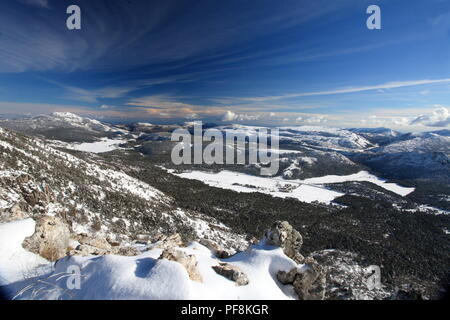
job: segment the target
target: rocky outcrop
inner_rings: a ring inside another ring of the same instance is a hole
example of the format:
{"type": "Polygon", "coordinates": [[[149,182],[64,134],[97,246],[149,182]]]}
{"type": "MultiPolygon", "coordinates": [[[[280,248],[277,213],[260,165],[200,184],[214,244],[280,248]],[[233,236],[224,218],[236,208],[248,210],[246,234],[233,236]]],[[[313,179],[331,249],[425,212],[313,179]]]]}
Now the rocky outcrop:
{"type": "Polygon", "coordinates": [[[280,247],[287,256],[300,265],[288,271],[279,271],[277,277],[280,282],[285,285],[289,284],[293,285],[295,291],[301,300],[319,300],[324,299],[326,286],[326,274],[323,268],[312,258],[305,258],[300,254],[300,250],[303,243],[303,239],[299,232],[292,227],[287,221],[277,221],[270,229],[265,232],[265,238],[266,244],[280,247]]]}
{"type": "Polygon", "coordinates": [[[182,251],[173,248],[165,249],[162,253],[159,259],[165,259],[177,262],[184,266],[188,274],[190,279],[194,281],[201,282],[203,281],[200,273],[198,269],[196,257],[193,255],[189,255],[182,251]]]}
{"type": "Polygon", "coordinates": [[[303,239],[299,232],[292,227],[287,221],[278,221],[274,223],[272,227],[265,232],[265,236],[266,244],[281,247],[286,255],[293,260],[298,263],[303,263],[304,258],[299,252],[303,243],[303,239]]]}
{"type": "Polygon", "coordinates": [[[157,241],[152,247],[154,248],[165,249],[171,249],[169,248],[179,247],[183,246],[183,242],[180,234],[176,233],[175,234],[168,236],[161,236],[157,241]]]}
{"type": "Polygon", "coordinates": [[[41,256],[51,261],[55,261],[65,256],[70,243],[70,231],[68,225],[61,219],[57,217],[45,216],[36,219],[36,227],[35,232],[32,236],[25,239],[23,243],[24,248],[41,256]]]}
{"type": "Polygon", "coordinates": [[[292,284],[300,300],[321,300],[325,298],[326,276],[322,267],[312,258],[307,258],[304,265],[292,269],[288,272],[282,271],[278,271],[277,277],[280,282],[284,284],[292,284]]]}
{"type": "Polygon", "coordinates": [[[0,214],[0,222],[2,222],[2,223],[25,219],[29,217],[28,213],[24,212],[18,204],[13,205],[8,211],[2,212],[0,214]]]}
{"type": "Polygon", "coordinates": [[[324,270],[326,274],[326,294],[325,299],[336,300],[378,300],[387,299],[394,294],[393,289],[383,285],[380,287],[376,286],[369,289],[367,280],[372,271],[367,265],[361,265],[362,259],[355,253],[336,250],[323,250],[311,253],[311,255],[320,265],[324,270]]]}
{"type": "Polygon", "coordinates": [[[141,253],[137,248],[130,246],[120,246],[115,249],[116,254],[123,256],[135,256],[141,254],[141,253]]]}
{"type": "Polygon", "coordinates": [[[231,251],[226,250],[219,245],[215,242],[209,239],[202,238],[199,242],[201,244],[208,248],[217,258],[222,259],[228,258],[232,255],[231,251]]]}
{"type": "Polygon", "coordinates": [[[223,276],[228,279],[235,282],[237,287],[238,286],[244,286],[248,284],[249,280],[246,274],[237,267],[229,264],[227,263],[220,263],[220,265],[212,267],[214,271],[218,274],[223,276]]]}
{"type": "Polygon", "coordinates": [[[69,255],[78,255],[83,256],[96,255],[100,255],[115,254],[125,256],[134,256],[140,254],[140,252],[137,248],[129,246],[112,245],[111,243],[104,238],[94,238],[84,235],[78,235],[76,240],[79,244],[69,252],[69,255]]]}

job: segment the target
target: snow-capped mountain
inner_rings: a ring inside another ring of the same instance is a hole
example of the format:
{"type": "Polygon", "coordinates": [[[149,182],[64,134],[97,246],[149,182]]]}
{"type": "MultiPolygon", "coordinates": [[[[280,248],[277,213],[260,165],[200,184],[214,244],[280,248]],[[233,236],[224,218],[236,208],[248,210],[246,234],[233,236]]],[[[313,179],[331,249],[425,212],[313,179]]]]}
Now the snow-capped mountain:
{"type": "Polygon", "coordinates": [[[402,136],[402,133],[386,128],[352,128],[348,130],[357,134],[365,138],[372,143],[380,146],[388,144],[397,141],[400,136],[402,136]]]}
{"type": "Polygon", "coordinates": [[[40,135],[46,138],[70,142],[75,141],[94,141],[100,137],[113,137],[122,135],[128,132],[120,128],[107,124],[105,124],[97,120],[79,116],[69,112],[55,112],[50,115],[41,115],[29,118],[23,118],[11,120],[0,120],[0,126],[11,129],[18,132],[29,134],[40,135]]]}
{"type": "MultiPolygon", "coordinates": [[[[348,130],[339,128],[333,128],[313,126],[299,126],[297,127],[279,127],[280,144],[293,144],[327,150],[336,150],[340,151],[349,150],[363,150],[374,145],[361,136],[348,130]]],[[[256,131],[262,127],[238,125],[230,125],[228,126],[221,126],[219,129],[232,132],[236,134],[256,134],[256,131]]]]}

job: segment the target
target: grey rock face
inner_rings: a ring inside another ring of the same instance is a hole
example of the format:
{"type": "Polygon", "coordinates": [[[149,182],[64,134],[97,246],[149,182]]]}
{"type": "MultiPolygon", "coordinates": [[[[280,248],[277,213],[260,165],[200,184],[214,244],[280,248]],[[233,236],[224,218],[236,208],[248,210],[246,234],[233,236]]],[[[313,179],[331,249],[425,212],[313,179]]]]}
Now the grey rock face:
{"type": "Polygon", "coordinates": [[[292,227],[287,221],[277,221],[270,229],[265,232],[266,244],[281,247],[286,255],[298,263],[303,263],[304,257],[299,252],[303,243],[303,239],[299,232],[292,227]]]}
{"type": "Polygon", "coordinates": [[[325,296],[326,282],[326,275],[322,267],[312,258],[307,258],[303,266],[291,269],[289,272],[281,271],[278,272],[277,277],[280,282],[284,284],[292,284],[300,300],[323,300],[325,296]]]}
{"type": "Polygon", "coordinates": [[[55,261],[65,256],[70,243],[70,231],[68,225],[63,222],[60,218],[48,216],[44,216],[37,219],[35,232],[32,236],[25,239],[23,243],[24,248],[41,256],[51,261],[55,261]]]}
{"type": "Polygon", "coordinates": [[[212,251],[213,254],[217,257],[221,259],[225,259],[230,257],[232,254],[231,252],[226,250],[219,245],[215,242],[211,240],[202,238],[199,242],[201,244],[208,248],[208,249],[212,251]]]}
{"type": "Polygon", "coordinates": [[[237,286],[243,286],[248,284],[249,280],[246,274],[237,267],[229,264],[227,263],[221,263],[220,265],[212,267],[214,271],[218,274],[223,276],[228,279],[235,282],[237,286]]]}
{"type": "Polygon", "coordinates": [[[165,249],[162,253],[159,259],[165,259],[177,262],[183,265],[188,273],[190,279],[194,281],[201,282],[203,281],[197,265],[198,263],[194,255],[188,255],[182,251],[172,248],[170,249],[165,249]]]}

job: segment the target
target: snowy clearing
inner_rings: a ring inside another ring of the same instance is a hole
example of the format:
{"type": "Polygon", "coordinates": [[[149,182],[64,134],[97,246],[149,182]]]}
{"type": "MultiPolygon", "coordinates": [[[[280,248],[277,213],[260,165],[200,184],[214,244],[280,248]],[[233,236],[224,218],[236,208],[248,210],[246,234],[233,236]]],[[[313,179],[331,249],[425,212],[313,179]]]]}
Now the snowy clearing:
{"type": "Polygon", "coordinates": [[[242,192],[246,193],[259,192],[282,198],[295,198],[301,201],[310,203],[316,201],[328,204],[336,198],[343,195],[342,193],[330,190],[323,187],[298,183],[298,180],[286,180],[278,178],[260,177],[225,170],[218,173],[211,173],[200,171],[194,171],[175,174],[171,169],[169,172],[183,178],[192,179],[201,181],[210,186],[242,192]]]}
{"type": "Polygon", "coordinates": [[[123,139],[116,140],[114,139],[103,138],[99,141],[89,143],[73,144],[68,144],[66,147],[73,150],[88,152],[96,153],[100,153],[109,152],[118,149],[120,144],[126,143],[128,141],[123,139]]]}
{"type": "Polygon", "coordinates": [[[326,184],[341,183],[349,181],[364,181],[372,183],[377,185],[387,190],[395,193],[401,196],[405,196],[414,191],[414,188],[403,187],[397,184],[393,183],[388,183],[384,180],[377,177],[371,174],[366,171],[361,171],[354,174],[344,176],[332,175],[328,175],[326,176],[301,180],[302,183],[313,184],[326,184]]]}
{"type": "Polygon", "coordinates": [[[295,198],[301,201],[310,203],[316,201],[328,204],[336,198],[345,194],[327,189],[322,184],[327,184],[340,183],[348,181],[365,181],[370,182],[395,193],[404,196],[414,191],[414,188],[406,188],[393,183],[387,183],[381,179],[364,171],[354,174],[343,176],[332,175],[301,180],[286,180],[280,177],[262,177],[224,170],[218,173],[213,173],[201,171],[195,171],[185,172],[177,174],[172,170],[167,170],[171,173],[183,178],[198,180],[203,182],[208,185],[220,188],[232,190],[245,193],[258,192],[269,194],[275,197],[287,198],[288,197],[295,198]]]}

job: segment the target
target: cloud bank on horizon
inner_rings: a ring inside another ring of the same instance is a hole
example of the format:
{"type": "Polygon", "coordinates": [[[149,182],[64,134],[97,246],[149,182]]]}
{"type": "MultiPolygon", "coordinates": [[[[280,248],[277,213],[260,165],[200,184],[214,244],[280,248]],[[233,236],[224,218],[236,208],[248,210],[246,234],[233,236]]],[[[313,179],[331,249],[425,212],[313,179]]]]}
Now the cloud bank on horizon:
{"type": "Polygon", "coordinates": [[[0,114],[36,114],[57,111],[67,111],[106,119],[128,121],[175,122],[196,120],[263,125],[320,125],[350,127],[375,127],[384,126],[400,130],[423,130],[450,127],[450,2],[438,0],[398,1],[377,0],[369,1],[289,0],[285,1],[261,0],[254,2],[168,0],[162,1],[79,0],[76,4],[81,8],[82,30],[66,29],[66,9],[74,1],[52,0],[9,0],[0,2],[0,114]],[[381,7],[382,30],[369,30],[366,26],[366,8],[373,3],[381,7]]]}

